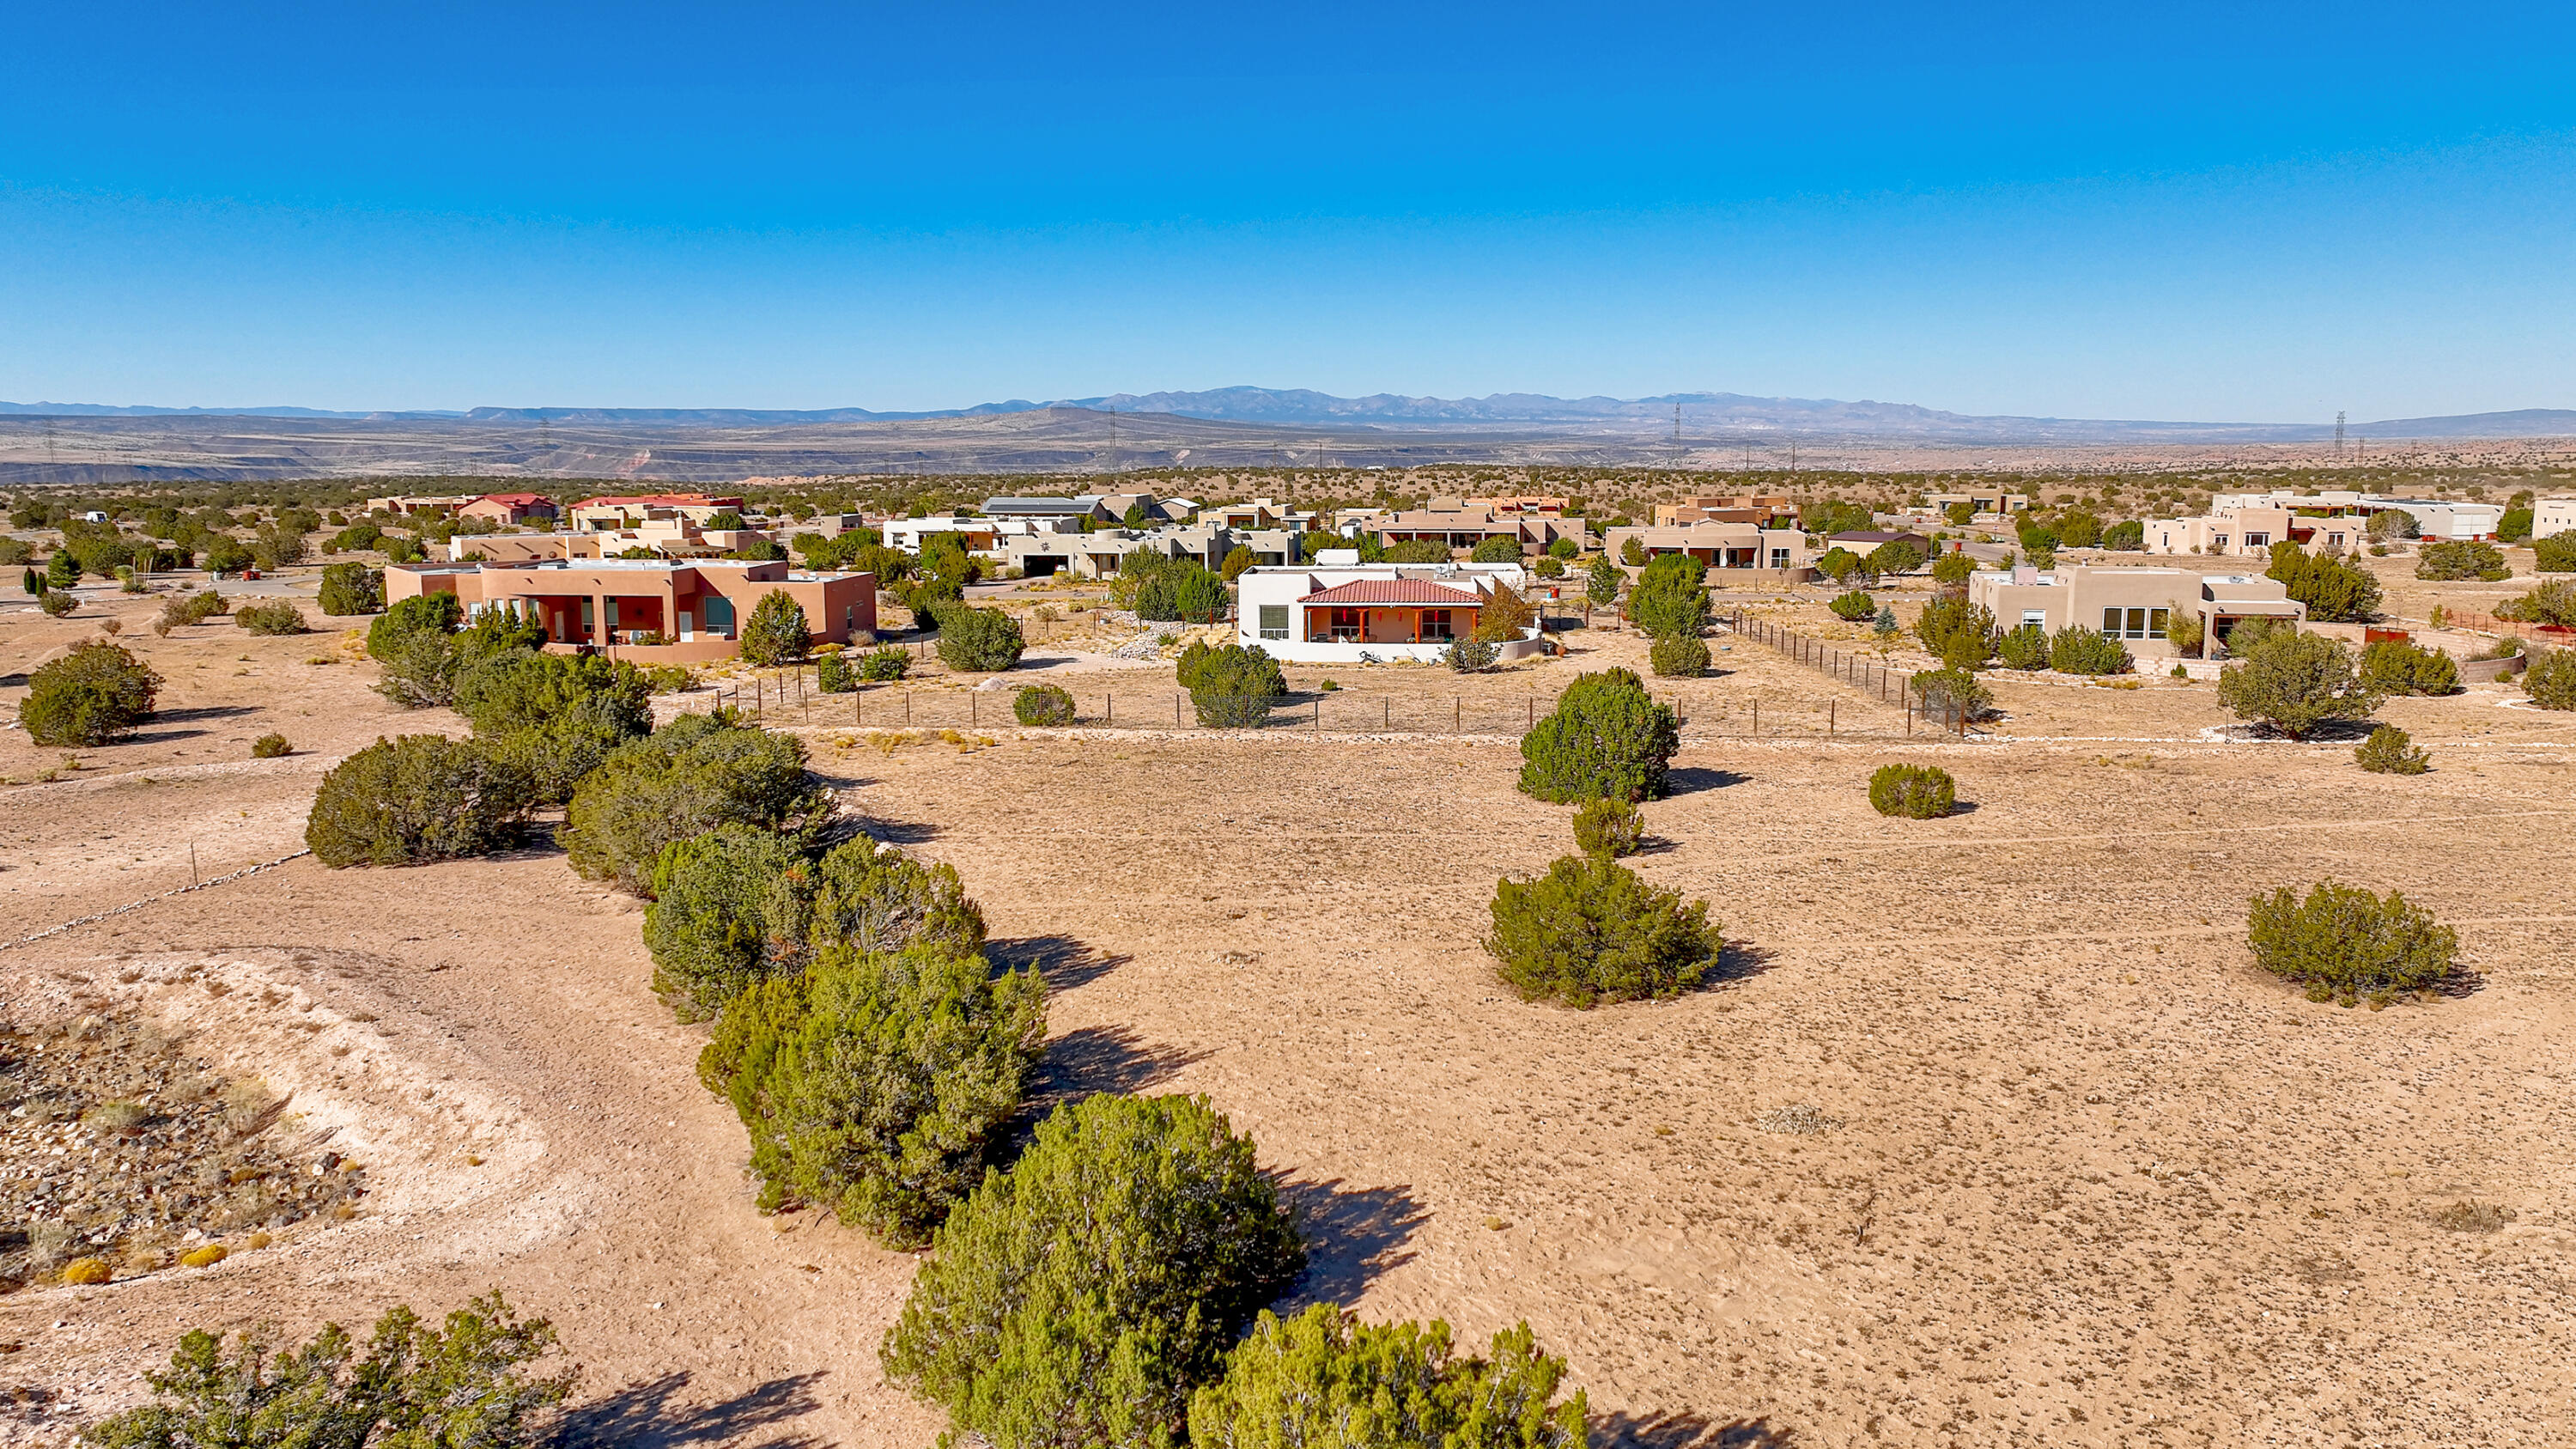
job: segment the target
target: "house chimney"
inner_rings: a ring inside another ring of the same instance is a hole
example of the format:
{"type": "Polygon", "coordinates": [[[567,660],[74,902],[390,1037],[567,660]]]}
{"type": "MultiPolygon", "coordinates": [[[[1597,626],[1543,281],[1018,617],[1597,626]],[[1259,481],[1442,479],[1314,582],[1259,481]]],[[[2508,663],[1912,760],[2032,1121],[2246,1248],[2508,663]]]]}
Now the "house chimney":
{"type": "Polygon", "coordinates": [[[2013,583],[2017,585],[2034,585],[2038,583],[2038,571],[2035,566],[2027,564],[2017,564],[2013,571],[2013,583]]]}

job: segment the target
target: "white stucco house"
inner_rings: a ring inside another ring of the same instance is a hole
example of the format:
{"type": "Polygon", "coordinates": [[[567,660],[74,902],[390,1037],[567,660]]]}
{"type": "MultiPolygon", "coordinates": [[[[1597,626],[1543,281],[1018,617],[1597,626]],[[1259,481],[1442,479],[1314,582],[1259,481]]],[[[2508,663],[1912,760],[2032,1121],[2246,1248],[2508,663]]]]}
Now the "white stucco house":
{"type": "Polygon", "coordinates": [[[2576,498],[2544,498],[2536,500],[2534,507],[2534,523],[2532,537],[2536,540],[2576,530],[2576,498]]]}
{"type": "MultiPolygon", "coordinates": [[[[1355,550],[1323,550],[1313,564],[1247,569],[1238,579],[1239,642],[1286,661],[1318,663],[1436,662],[1455,639],[1472,634],[1483,607],[1498,585],[1527,597],[1531,594],[1528,571],[1515,563],[1360,564],[1355,550]]],[[[1547,648],[1538,629],[1531,626],[1520,639],[1500,645],[1500,658],[1510,659],[1540,652],[1547,648]]]]}

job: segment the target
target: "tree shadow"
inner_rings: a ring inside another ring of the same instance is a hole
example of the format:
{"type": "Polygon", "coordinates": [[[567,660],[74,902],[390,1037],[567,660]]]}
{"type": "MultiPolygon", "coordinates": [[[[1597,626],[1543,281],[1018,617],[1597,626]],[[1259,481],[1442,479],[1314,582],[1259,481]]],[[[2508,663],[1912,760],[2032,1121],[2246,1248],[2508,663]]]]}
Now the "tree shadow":
{"type": "Polygon", "coordinates": [[[1703,986],[1744,980],[1768,971],[1776,963],[1776,953],[1767,948],[1743,941],[1723,941],[1717,961],[1703,979],[1703,986]]]}
{"type": "Polygon", "coordinates": [[[1592,1421],[1592,1444],[1598,1449],[1789,1449],[1796,1438],[1788,1427],[1772,1425],[1766,1418],[1739,1418],[1722,1424],[1696,1412],[1679,1410],[1649,1413],[1614,1413],[1597,1416],[1592,1421]]]}
{"type": "Polygon", "coordinates": [[[1036,964],[1051,991],[1067,990],[1084,985],[1131,961],[1132,956],[1103,952],[1085,942],[1069,937],[1052,935],[987,942],[986,956],[998,965],[1014,968],[1036,964]]]}
{"type": "Polygon", "coordinates": [[[1669,769],[1667,776],[1667,796],[1675,796],[1728,787],[1746,781],[1749,777],[1739,772],[1718,768],[1691,766],[1669,769]]]}
{"type": "Polygon", "coordinates": [[[520,823],[514,843],[489,854],[492,859],[510,861],[563,856],[566,852],[559,839],[562,822],[549,820],[533,820],[520,823]]]}
{"type": "Polygon", "coordinates": [[[934,823],[893,821],[879,818],[870,820],[864,827],[865,832],[881,843],[900,847],[918,845],[936,839],[945,832],[942,827],[934,823]]]}
{"type": "Polygon", "coordinates": [[[1137,1093],[1166,1080],[1209,1054],[1147,1044],[1131,1029],[1115,1025],[1080,1028],[1048,1042],[1031,1093],[1032,1100],[1050,1109],[1056,1104],[1100,1093],[1137,1093]]]}
{"type": "Polygon", "coordinates": [[[148,717],[155,722],[178,722],[232,718],[262,712],[259,706],[202,706],[184,708],[156,710],[148,717]]]}
{"type": "MultiPolygon", "coordinates": [[[[677,1449],[681,1446],[728,1443],[820,1408],[813,1389],[824,1374],[817,1372],[770,1380],[732,1398],[711,1404],[681,1403],[678,1398],[693,1376],[684,1370],[630,1384],[567,1414],[562,1441],[571,1446],[616,1446],[620,1449],[677,1449]]],[[[819,1449],[823,1441],[810,1435],[790,1433],[759,1441],[759,1449],[819,1449]]]]}
{"type": "Polygon", "coordinates": [[[1308,1266],[1290,1293],[1294,1307],[1316,1302],[1354,1303],[1374,1279],[1415,1257],[1407,1245],[1415,1230],[1428,1219],[1427,1210],[1404,1187],[1349,1188],[1336,1179],[1327,1181],[1289,1181],[1279,1184],[1300,1210],[1309,1255],[1308,1266]]]}

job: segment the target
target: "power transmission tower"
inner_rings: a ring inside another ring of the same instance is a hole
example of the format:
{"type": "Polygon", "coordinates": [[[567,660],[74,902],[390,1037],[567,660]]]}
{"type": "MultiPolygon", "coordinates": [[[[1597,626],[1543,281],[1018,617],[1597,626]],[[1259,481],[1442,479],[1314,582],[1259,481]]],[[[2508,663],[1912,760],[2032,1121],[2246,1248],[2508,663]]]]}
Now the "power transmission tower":
{"type": "Polygon", "coordinates": [[[1117,416],[1114,405],[1107,407],[1109,437],[1110,469],[1113,485],[1121,471],[1116,428],[1117,416]]]}
{"type": "Polygon", "coordinates": [[[1671,444],[1673,451],[1673,465],[1676,470],[1680,469],[1682,457],[1681,432],[1681,405],[1677,400],[1674,406],[1671,444]]]}
{"type": "Polygon", "coordinates": [[[2344,453],[2346,437],[2346,412],[2339,410],[2336,418],[2334,439],[2336,455],[2340,461],[2344,453]]]}

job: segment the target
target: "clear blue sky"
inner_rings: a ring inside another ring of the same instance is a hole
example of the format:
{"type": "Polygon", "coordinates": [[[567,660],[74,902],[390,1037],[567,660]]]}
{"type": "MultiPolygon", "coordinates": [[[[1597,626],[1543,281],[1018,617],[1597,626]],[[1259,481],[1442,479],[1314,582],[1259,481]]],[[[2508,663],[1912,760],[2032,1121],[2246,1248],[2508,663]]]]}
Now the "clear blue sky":
{"type": "Polygon", "coordinates": [[[2576,405],[2576,5],[1401,6],[42,4],[14,9],[0,56],[0,399],[350,408],[572,405],[916,408],[1250,382],[1339,392],[1641,394],[1690,389],[1907,401],[1971,412],[2291,421],[2576,405]]]}

